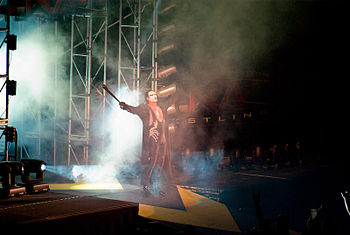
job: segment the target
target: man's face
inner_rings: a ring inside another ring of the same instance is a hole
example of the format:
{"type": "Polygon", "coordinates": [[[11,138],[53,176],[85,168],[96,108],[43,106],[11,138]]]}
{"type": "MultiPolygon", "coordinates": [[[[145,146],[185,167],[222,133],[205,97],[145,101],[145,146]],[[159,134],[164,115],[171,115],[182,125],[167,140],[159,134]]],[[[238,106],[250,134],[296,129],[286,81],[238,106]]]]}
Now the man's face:
{"type": "Polygon", "coordinates": [[[158,99],[156,92],[152,91],[151,90],[148,94],[147,100],[151,103],[157,103],[158,99]]]}

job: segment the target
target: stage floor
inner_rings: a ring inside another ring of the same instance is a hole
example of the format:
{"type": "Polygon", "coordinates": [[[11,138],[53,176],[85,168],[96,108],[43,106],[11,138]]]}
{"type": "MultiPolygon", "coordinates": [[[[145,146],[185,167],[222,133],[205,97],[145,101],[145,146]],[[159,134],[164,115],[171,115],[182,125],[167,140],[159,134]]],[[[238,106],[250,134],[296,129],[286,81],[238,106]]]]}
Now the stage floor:
{"type": "MultiPolygon", "coordinates": [[[[257,227],[257,221],[252,196],[253,192],[259,192],[261,197],[261,207],[265,217],[273,221],[281,214],[288,214],[291,219],[291,229],[296,235],[305,229],[307,220],[310,214],[310,209],[318,208],[322,205],[327,206],[337,222],[336,226],[340,231],[349,232],[347,227],[349,217],[346,213],[340,194],[348,185],[345,170],[333,167],[311,165],[313,166],[268,170],[258,170],[234,171],[228,170],[208,172],[193,172],[193,174],[186,174],[178,171],[173,184],[165,185],[166,196],[155,194],[144,194],[136,177],[120,177],[114,183],[98,185],[84,182],[65,181],[64,177],[48,172],[45,180],[50,186],[49,192],[5,199],[0,199],[0,212],[2,224],[24,224],[37,223],[50,220],[67,218],[86,213],[84,220],[90,216],[86,214],[103,214],[112,218],[117,217],[119,207],[127,208],[124,216],[130,218],[124,227],[134,223],[133,218],[137,215],[142,218],[169,223],[175,230],[187,231],[189,235],[194,231],[198,234],[238,234],[250,228],[257,227]],[[34,208],[43,208],[43,211],[32,213],[34,208]],[[64,207],[68,207],[68,211],[63,213],[64,207]]],[[[125,221],[123,215],[121,220],[125,221]]]]}
{"type": "Polygon", "coordinates": [[[104,199],[92,196],[82,195],[78,193],[73,194],[69,194],[49,191],[35,194],[28,194],[0,200],[0,216],[1,234],[22,234],[27,233],[40,234],[116,234],[117,232],[126,231],[135,224],[138,216],[138,204],[117,200],[104,199]]]}

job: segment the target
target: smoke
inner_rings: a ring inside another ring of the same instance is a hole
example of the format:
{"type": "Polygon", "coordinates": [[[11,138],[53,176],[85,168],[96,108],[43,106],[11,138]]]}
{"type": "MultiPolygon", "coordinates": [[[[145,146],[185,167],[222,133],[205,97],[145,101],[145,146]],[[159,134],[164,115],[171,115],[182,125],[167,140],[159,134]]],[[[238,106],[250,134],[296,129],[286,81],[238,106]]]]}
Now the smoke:
{"type": "MultiPolygon", "coordinates": [[[[48,168],[49,171],[62,175],[75,182],[85,182],[102,183],[115,182],[116,178],[122,179],[129,177],[135,178],[139,176],[138,161],[140,160],[141,152],[142,130],[142,123],[139,117],[119,108],[117,101],[111,101],[109,106],[107,108],[106,116],[104,125],[105,129],[101,128],[101,123],[92,130],[96,138],[101,140],[104,144],[103,151],[91,151],[89,156],[93,158],[94,165],[82,166],[75,165],[71,167],[64,167],[48,168]]],[[[136,105],[136,95],[125,87],[123,87],[118,98],[125,103],[132,105],[136,105]]],[[[114,91],[115,95],[118,92],[114,91]]]]}
{"type": "MultiPolygon", "coordinates": [[[[24,21],[12,21],[11,33],[17,35],[17,46],[16,50],[10,51],[9,64],[9,80],[15,80],[17,84],[15,96],[9,96],[9,104],[8,108],[9,118],[9,125],[13,126],[17,129],[19,146],[25,146],[24,154],[26,154],[30,157],[38,157],[47,151],[50,146],[43,144],[39,139],[52,141],[53,137],[53,118],[62,119],[67,116],[68,92],[69,82],[66,78],[67,70],[64,66],[64,46],[67,42],[59,31],[56,37],[55,30],[55,26],[53,22],[40,21],[35,18],[29,18],[24,21]]],[[[6,47],[1,47],[0,70],[2,74],[6,74],[6,47]]],[[[5,104],[6,95],[5,88],[1,93],[1,104],[5,104]]],[[[1,105],[2,118],[5,114],[5,105],[1,105]]],[[[51,153],[49,157],[45,155],[43,160],[48,160],[45,158],[51,158],[51,153]]]]}
{"type": "MultiPolygon", "coordinates": [[[[98,161],[97,160],[98,165],[111,165],[115,166],[116,174],[129,173],[127,174],[137,175],[135,164],[139,161],[141,153],[142,129],[142,123],[139,117],[117,107],[118,108],[111,108],[107,114],[106,121],[106,127],[101,136],[105,136],[105,145],[106,143],[104,154],[97,155],[98,161]]],[[[128,104],[136,106],[136,95],[125,87],[121,89],[118,99],[128,104]]]]}
{"type": "MultiPolygon", "coordinates": [[[[271,96],[271,83],[254,83],[247,80],[257,80],[263,77],[257,74],[266,74],[268,79],[274,79],[269,74],[271,62],[276,56],[287,44],[299,39],[296,35],[302,35],[306,30],[310,20],[308,14],[310,4],[304,2],[292,1],[221,0],[214,1],[210,0],[190,1],[175,0],[170,3],[162,0],[161,9],[165,8],[172,3],[176,5],[171,12],[159,16],[159,28],[161,32],[158,39],[159,44],[169,45],[174,44],[176,51],[159,56],[159,68],[163,62],[170,62],[177,67],[177,81],[191,84],[203,96],[213,98],[207,102],[216,102],[220,104],[222,98],[227,90],[226,84],[230,84],[230,80],[235,81],[244,99],[248,101],[257,101],[270,102],[271,96]],[[167,29],[170,24],[172,29],[163,33],[161,29],[167,29]]],[[[197,127],[195,135],[200,138],[186,139],[185,135],[188,131],[178,137],[179,141],[185,139],[188,146],[196,146],[205,141],[208,146],[216,143],[210,142],[225,137],[215,136],[221,131],[215,130],[205,136],[200,133],[209,131],[197,127]]],[[[235,107],[236,89],[227,101],[227,108],[235,107]]],[[[237,110],[213,110],[209,107],[205,107],[199,111],[231,112],[237,110]]],[[[227,131],[228,134],[236,139],[237,133],[227,131]]],[[[198,102],[204,106],[206,101],[202,99],[198,102]]],[[[201,112],[198,116],[202,116],[201,112]]]]}
{"type": "Polygon", "coordinates": [[[65,72],[62,62],[64,38],[56,37],[53,32],[53,24],[35,25],[32,21],[24,22],[30,30],[18,35],[18,47],[16,51],[12,52],[10,64],[10,75],[12,79],[17,81],[17,95],[13,97],[12,102],[11,118],[14,122],[18,121],[22,118],[29,118],[29,112],[41,111],[41,117],[49,117],[53,114],[55,107],[58,109],[57,116],[65,114],[61,112],[66,106],[66,100],[62,97],[67,97],[67,89],[68,85],[67,81],[60,79],[65,72]],[[58,76],[55,79],[55,70],[58,76]]]}
{"type": "MultiPolygon", "coordinates": [[[[53,146],[45,142],[53,143],[53,123],[55,118],[63,129],[68,129],[67,125],[69,98],[69,67],[67,61],[67,49],[70,43],[64,32],[59,32],[55,35],[55,26],[53,22],[40,23],[37,19],[27,19],[26,21],[16,22],[13,28],[17,36],[17,50],[11,51],[10,62],[10,79],[17,81],[17,96],[10,96],[9,117],[10,125],[16,127],[20,141],[19,145],[25,147],[24,153],[29,157],[42,158],[52,164],[53,146]],[[41,152],[37,149],[41,146],[41,152]]],[[[91,132],[96,139],[104,140],[104,152],[91,148],[90,157],[98,167],[92,168],[86,167],[63,169],[59,167],[55,170],[49,167],[50,171],[65,175],[72,180],[109,180],[116,176],[125,173],[135,175],[137,174],[134,164],[139,160],[141,144],[142,125],[137,116],[120,109],[117,103],[110,99],[113,107],[107,106],[105,118],[105,129],[101,129],[97,118],[91,122],[92,127],[91,132]]],[[[132,105],[136,105],[136,96],[134,92],[128,92],[127,88],[123,88],[118,96],[123,101],[132,105]]],[[[5,50],[1,49],[1,73],[6,73],[6,57],[5,50]]],[[[103,59],[103,47],[94,50],[94,57],[100,63],[103,59]]],[[[1,104],[5,104],[5,92],[1,92],[1,104]]],[[[108,63],[111,71],[118,63],[108,63]]],[[[67,135],[63,132],[62,138],[67,139],[67,135]]],[[[74,81],[75,85],[79,85],[79,81],[74,81]]],[[[110,56],[112,62],[114,57],[110,56]]],[[[57,141],[65,143],[64,140],[57,141]]]]}
{"type": "MultiPolygon", "coordinates": [[[[160,28],[174,23],[176,29],[169,36],[165,35],[159,35],[159,42],[171,38],[172,42],[176,44],[180,53],[171,59],[185,61],[181,67],[185,68],[185,72],[188,78],[205,83],[224,77],[227,78],[239,78],[243,72],[252,71],[259,71],[263,63],[269,60],[274,50],[284,44],[294,32],[296,28],[300,29],[305,27],[306,22],[304,12],[299,11],[298,4],[287,1],[256,1],[226,0],[214,1],[210,0],[194,1],[178,1],[172,1],[177,4],[173,13],[159,19],[160,28]],[[162,19],[165,25],[162,26],[162,19]]],[[[167,1],[161,3],[166,7],[167,1]]]]}
{"type": "MultiPolygon", "coordinates": [[[[182,81],[190,80],[203,86],[224,77],[232,79],[238,79],[244,71],[254,71],[259,70],[264,61],[269,60],[273,52],[283,44],[298,26],[302,26],[301,22],[305,23],[305,18],[303,14],[296,14],[298,9],[292,2],[227,0],[215,1],[210,0],[194,1],[188,1],[178,0],[174,11],[163,22],[161,15],[159,19],[160,28],[166,23],[175,25],[175,29],[170,36],[165,33],[159,36],[159,41],[171,39],[177,51],[173,56],[168,53],[164,53],[172,63],[176,65],[177,71],[182,81]]],[[[28,18],[18,30],[18,37],[17,50],[11,52],[10,67],[10,80],[17,80],[17,95],[12,97],[10,101],[10,124],[19,127],[19,134],[24,134],[24,129],[36,130],[39,113],[43,132],[41,137],[52,139],[52,119],[54,115],[63,119],[67,118],[69,82],[64,52],[69,43],[64,36],[55,36],[53,23],[40,24],[28,18]]],[[[100,138],[105,139],[105,147],[103,153],[96,153],[96,164],[104,167],[114,175],[126,171],[133,174],[137,171],[132,167],[137,162],[140,155],[141,137],[142,128],[141,123],[137,116],[119,109],[114,101],[116,108],[110,108],[106,116],[106,128],[96,135],[100,138]]],[[[116,71],[118,62],[116,58],[117,47],[116,38],[108,41],[108,65],[110,71],[116,71]]],[[[135,95],[123,89],[119,98],[130,104],[136,104],[135,95]]],[[[100,62],[104,59],[103,47],[94,48],[93,52],[100,62]]],[[[125,58],[123,65],[133,65],[133,60],[125,58]]],[[[1,61],[0,69],[3,75],[5,62],[1,61]]],[[[1,97],[1,106],[5,108],[3,91],[1,97]]],[[[188,145],[196,146],[196,142],[192,144],[189,140],[188,145]]],[[[165,5],[168,1],[162,1],[161,5],[165,5]]],[[[1,59],[5,59],[2,49],[1,59]]],[[[32,141],[23,144],[33,145],[32,141]]],[[[65,35],[60,31],[57,35],[65,35]]],[[[122,51],[124,56],[128,51],[122,51]]]]}
{"type": "Polygon", "coordinates": [[[224,156],[224,151],[223,149],[211,147],[206,151],[194,151],[190,152],[187,148],[183,154],[182,153],[181,159],[174,159],[180,161],[181,169],[186,175],[190,176],[194,176],[197,180],[206,179],[215,172],[219,169],[222,160],[224,156]]]}

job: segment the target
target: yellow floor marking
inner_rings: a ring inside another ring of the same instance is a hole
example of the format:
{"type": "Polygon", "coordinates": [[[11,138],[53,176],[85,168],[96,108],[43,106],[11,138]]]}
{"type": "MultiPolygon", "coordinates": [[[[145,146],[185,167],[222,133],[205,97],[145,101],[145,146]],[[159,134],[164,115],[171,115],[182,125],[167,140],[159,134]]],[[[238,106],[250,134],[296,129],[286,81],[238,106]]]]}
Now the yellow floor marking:
{"type": "Polygon", "coordinates": [[[49,184],[50,189],[55,190],[114,190],[118,189],[119,190],[123,190],[123,189],[122,185],[118,182],[108,183],[85,183],[79,182],[81,183],[61,184],[49,184]]]}
{"type": "Polygon", "coordinates": [[[235,232],[241,232],[237,224],[224,204],[217,202],[182,188],[178,186],[177,188],[186,210],[181,210],[165,208],[141,204],[139,206],[139,215],[144,217],[171,222],[178,223],[223,230],[235,232]]]}

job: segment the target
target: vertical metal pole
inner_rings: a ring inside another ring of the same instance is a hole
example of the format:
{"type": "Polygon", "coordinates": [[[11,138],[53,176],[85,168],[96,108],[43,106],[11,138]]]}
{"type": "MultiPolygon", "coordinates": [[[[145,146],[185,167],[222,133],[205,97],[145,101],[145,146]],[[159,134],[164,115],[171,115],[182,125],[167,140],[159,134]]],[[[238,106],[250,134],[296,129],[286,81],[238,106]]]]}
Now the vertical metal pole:
{"type": "Polygon", "coordinates": [[[121,49],[122,32],[122,0],[120,0],[119,23],[119,35],[118,39],[119,41],[118,62],[118,78],[117,83],[118,95],[120,95],[121,77],[121,59],[122,53],[121,55],[122,47],[121,49]]]}
{"type": "Polygon", "coordinates": [[[74,15],[72,15],[71,28],[71,45],[70,54],[71,52],[70,59],[70,93],[69,100],[70,98],[69,105],[69,121],[68,146],[68,156],[67,165],[70,166],[70,159],[71,151],[72,145],[71,147],[72,142],[71,138],[72,130],[72,95],[73,77],[73,62],[74,38],[74,15]]]}
{"type": "MultiPolygon", "coordinates": [[[[137,97],[136,91],[137,83],[137,58],[135,61],[133,58],[133,70],[132,85],[133,91],[136,97],[137,97]]],[[[133,54],[137,56],[138,54],[137,50],[138,48],[138,31],[136,27],[133,27],[133,31],[134,35],[133,39],[133,54]]],[[[136,25],[138,21],[137,15],[134,14],[134,25],[136,25]]]]}
{"type": "MultiPolygon", "coordinates": [[[[105,36],[104,55],[104,71],[103,84],[106,84],[107,82],[107,56],[108,50],[107,46],[108,26],[108,5],[106,0],[105,7],[105,15],[106,13],[105,20],[105,36]]],[[[104,88],[103,90],[103,96],[102,121],[102,129],[104,132],[105,128],[105,118],[106,100],[106,92],[104,88]]],[[[102,141],[102,152],[104,152],[104,141],[102,141]]]]}
{"type": "Polygon", "coordinates": [[[137,76],[136,93],[136,97],[137,103],[139,103],[140,83],[140,79],[141,72],[140,74],[141,64],[140,66],[141,58],[141,12],[142,2],[143,1],[139,0],[138,7],[138,27],[137,44],[137,76]]]}
{"type": "MultiPolygon", "coordinates": [[[[37,152],[40,157],[41,154],[41,109],[42,105],[41,107],[42,101],[41,103],[42,99],[41,101],[42,98],[40,96],[39,103],[39,107],[37,115],[38,121],[38,134],[37,138],[38,136],[37,148],[37,152]]],[[[39,19],[40,32],[42,33],[42,21],[43,20],[39,19]]]]}
{"type": "MultiPolygon", "coordinates": [[[[10,51],[9,50],[8,44],[7,42],[6,51],[6,106],[5,117],[7,121],[9,117],[9,96],[7,87],[9,79],[9,55],[10,51]]],[[[8,38],[10,34],[10,20],[9,9],[7,9],[6,17],[7,31],[6,37],[8,38]]],[[[8,139],[6,134],[5,136],[5,150],[4,148],[5,154],[5,161],[7,161],[9,160],[8,151],[8,139]]]]}
{"type": "MultiPolygon", "coordinates": [[[[85,108],[86,109],[85,116],[85,129],[86,143],[84,147],[85,158],[86,164],[88,164],[89,152],[89,145],[90,139],[89,141],[90,120],[90,113],[91,93],[91,72],[92,42],[92,14],[90,14],[89,17],[87,30],[88,44],[88,49],[87,47],[88,52],[87,61],[86,86],[86,92],[87,96],[85,108]]],[[[90,0],[89,4],[90,10],[92,7],[91,0],[90,0]]]]}
{"type": "Polygon", "coordinates": [[[152,53],[152,70],[153,68],[152,75],[152,89],[155,91],[157,91],[158,83],[157,85],[158,75],[158,69],[157,54],[158,32],[158,7],[157,0],[154,0],[153,23],[153,34],[152,53]]]}
{"type": "MultiPolygon", "coordinates": [[[[53,165],[55,169],[56,167],[56,152],[57,148],[56,144],[57,141],[56,136],[57,112],[57,94],[56,90],[58,89],[57,85],[58,73],[58,61],[56,58],[55,62],[54,75],[54,88],[55,86],[54,93],[54,134],[53,159],[53,165]]],[[[55,48],[55,53],[57,56],[58,52],[58,22],[59,21],[55,20],[55,35],[56,39],[55,48]]]]}

